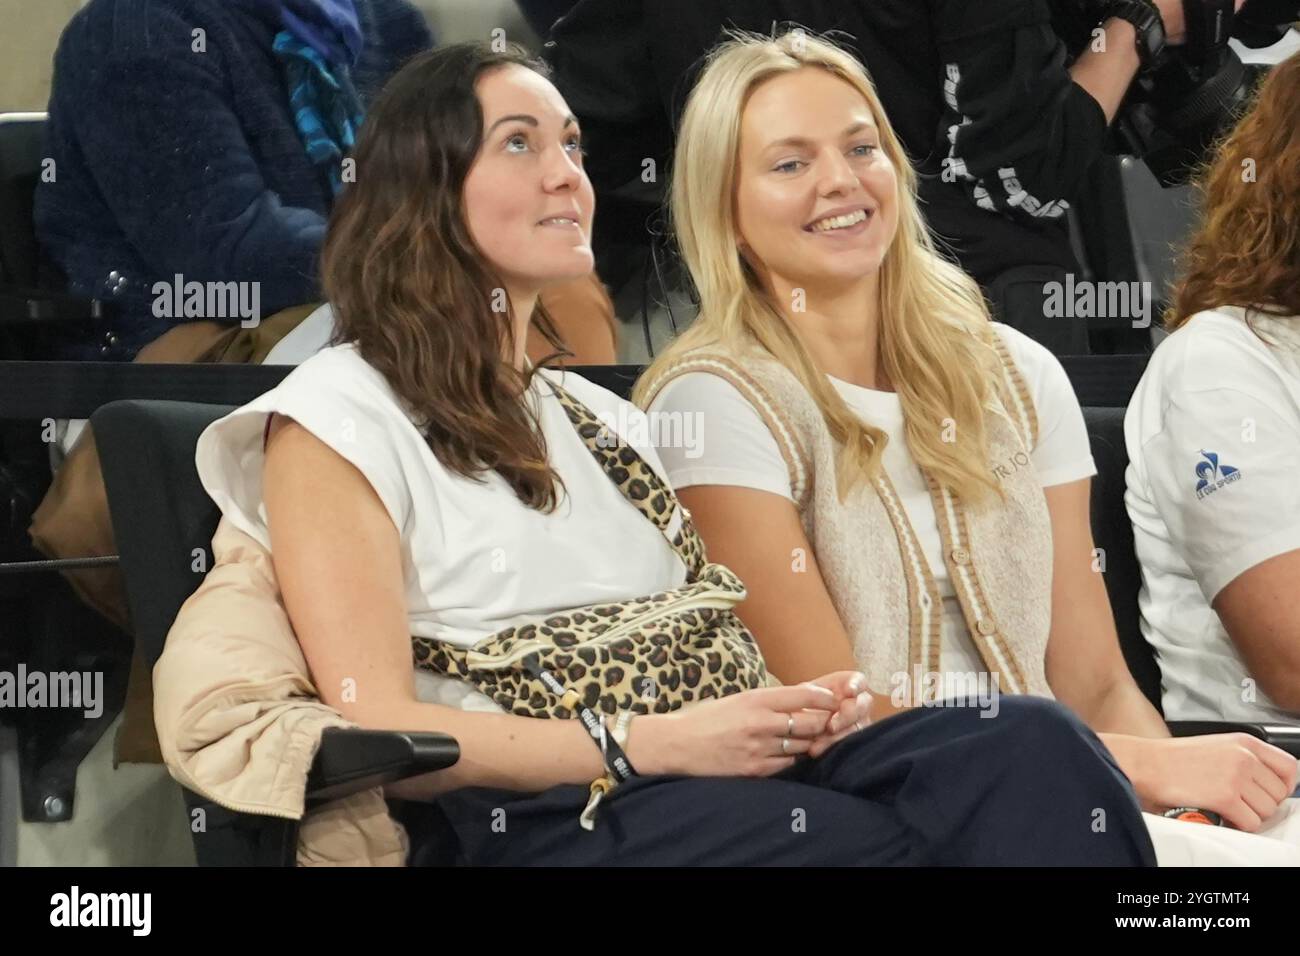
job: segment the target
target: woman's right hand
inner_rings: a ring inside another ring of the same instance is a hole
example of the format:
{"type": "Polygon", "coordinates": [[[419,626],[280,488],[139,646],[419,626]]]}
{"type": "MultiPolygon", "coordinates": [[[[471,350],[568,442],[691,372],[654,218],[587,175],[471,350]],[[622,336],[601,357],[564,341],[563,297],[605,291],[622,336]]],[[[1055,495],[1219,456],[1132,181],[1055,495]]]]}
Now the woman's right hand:
{"type": "Polygon", "coordinates": [[[678,774],[694,776],[770,776],[791,766],[826,729],[827,723],[838,702],[833,691],[812,683],[756,689],[698,703],[668,714],[643,716],[633,720],[629,728],[627,755],[640,774],[678,774]],[[792,729],[784,749],[782,741],[792,729]]]}
{"type": "Polygon", "coordinates": [[[1140,798],[1158,810],[1189,805],[1216,812],[1237,829],[1256,832],[1294,790],[1297,779],[1297,760],[1286,752],[1243,732],[1180,738],[1132,738],[1142,751],[1128,768],[1118,754],[1116,759],[1132,780],[1140,798]]]}

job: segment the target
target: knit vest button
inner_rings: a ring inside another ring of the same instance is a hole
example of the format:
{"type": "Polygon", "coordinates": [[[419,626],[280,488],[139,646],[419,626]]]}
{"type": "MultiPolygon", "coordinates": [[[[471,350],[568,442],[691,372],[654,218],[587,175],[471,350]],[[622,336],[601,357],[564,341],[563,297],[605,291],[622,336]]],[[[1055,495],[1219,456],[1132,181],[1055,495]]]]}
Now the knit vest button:
{"type": "Polygon", "coordinates": [[[994,633],[996,629],[994,623],[986,617],[977,621],[977,631],[983,636],[988,636],[994,633]]]}
{"type": "Polygon", "coordinates": [[[965,548],[956,548],[951,553],[952,560],[957,564],[963,566],[969,564],[970,560],[970,554],[965,548]]]}

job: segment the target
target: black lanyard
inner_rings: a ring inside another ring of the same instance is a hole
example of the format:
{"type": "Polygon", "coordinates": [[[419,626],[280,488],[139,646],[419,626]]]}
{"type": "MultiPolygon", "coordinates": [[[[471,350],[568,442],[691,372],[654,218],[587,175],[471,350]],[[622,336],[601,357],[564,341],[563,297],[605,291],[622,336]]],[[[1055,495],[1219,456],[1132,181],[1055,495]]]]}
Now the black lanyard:
{"type": "Polygon", "coordinates": [[[607,770],[616,776],[620,782],[625,782],[637,774],[622,748],[607,729],[601,718],[583,703],[575,691],[564,687],[551,672],[541,667],[539,654],[530,654],[523,659],[524,666],[533,677],[539,680],[564,703],[575,711],[602,753],[602,759],[607,770]]]}

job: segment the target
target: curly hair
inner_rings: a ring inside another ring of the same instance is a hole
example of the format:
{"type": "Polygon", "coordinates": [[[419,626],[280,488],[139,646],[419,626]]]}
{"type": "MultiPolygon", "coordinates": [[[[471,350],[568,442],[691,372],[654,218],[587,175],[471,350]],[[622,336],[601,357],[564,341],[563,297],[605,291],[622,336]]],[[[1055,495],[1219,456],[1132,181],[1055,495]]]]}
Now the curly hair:
{"type": "Polygon", "coordinates": [[[1180,279],[1164,321],[1170,333],[1186,323],[1195,313],[1227,305],[1247,306],[1264,315],[1300,316],[1300,54],[1295,54],[1274,68],[1259,87],[1250,106],[1233,130],[1224,138],[1196,179],[1196,188],[1202,211],[1202,223],[1180,259],[1180,279]]]}

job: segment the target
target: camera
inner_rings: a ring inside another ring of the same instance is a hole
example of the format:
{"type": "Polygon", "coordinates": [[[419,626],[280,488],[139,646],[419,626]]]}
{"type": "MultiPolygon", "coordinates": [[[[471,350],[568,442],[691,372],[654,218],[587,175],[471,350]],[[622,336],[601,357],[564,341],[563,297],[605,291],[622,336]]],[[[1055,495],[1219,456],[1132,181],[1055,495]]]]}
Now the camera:
{"type": "MultiPolygon", "coordinates": [[[[1157,62],[1137,77],[1112,127],[1112,151],[1141,157],[1164,187],[1186,184],[1213,144],[1229,129],[1270,67],[1245,64],[1229,44],[1230,37],[1250,48],[1263,48],[1277,43],[1300,16],[1300,0],[1250,0],[1234,14],[1234,0],[1183,0],[1187,29],[1185,44],[1167,48],[1157,62]]],[[[1085,50],[1106,9],[1103,0],[1075,0],[1053,4],[1053,25],[1073,57],[1085,50]]]]}

